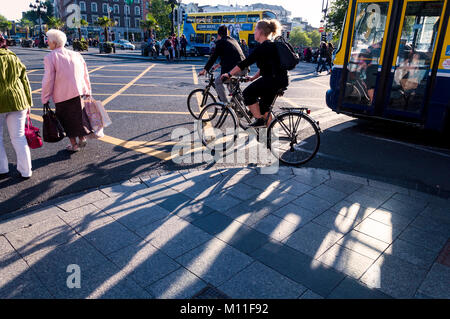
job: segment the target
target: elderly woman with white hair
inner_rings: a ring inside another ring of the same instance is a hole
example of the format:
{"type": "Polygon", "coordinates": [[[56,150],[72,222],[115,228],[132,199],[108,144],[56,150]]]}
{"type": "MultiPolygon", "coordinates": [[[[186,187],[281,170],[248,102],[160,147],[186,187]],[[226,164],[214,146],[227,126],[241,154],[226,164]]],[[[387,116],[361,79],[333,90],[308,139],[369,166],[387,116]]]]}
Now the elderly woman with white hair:
{"type": "Polygon", "coordinates": [[[49,48],[53,51],[44,57],[45,72],[42,82],[42,87],[41,100],[44,105],[48,103],[51,97],[55,104],[56,114],[68,137],[71,143],[65,148],[69,151],[75,152],[86,145],[86,136],[92,132],[87,118],[83,114],[83,109],[82,96],[91,96],[91,86],[86,63],[80,53],[65,49],[65,44],[67,40],[66,36],[62,31],[51,29],[47,33],[49,48]],[[78,144],[76,139],[78,136],[78,144]]]}

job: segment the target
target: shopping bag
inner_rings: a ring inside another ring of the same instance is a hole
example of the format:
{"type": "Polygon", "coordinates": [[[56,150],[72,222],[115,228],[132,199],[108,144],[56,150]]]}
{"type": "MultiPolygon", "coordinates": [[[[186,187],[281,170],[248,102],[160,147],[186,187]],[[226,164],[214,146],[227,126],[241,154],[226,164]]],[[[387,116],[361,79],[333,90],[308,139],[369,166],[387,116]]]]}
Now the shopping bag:
{"type": "Polygon", "coordinates": [[[83,107],[84,111],[88,118],[91,128],[94,133],[98,132],[103,128],[103,124],[101,115],[97,107],[96,102],[93,98],[89,97],[85,97],[82,101],[83,101],[83,107]]]}
{"type": "Polygon", "coordinates": [[[98,111],[101,115],[102,120],[103,124],[103,128],[105,128],[109,126],[112,122],[102,103],[103,102],[96,100],[98,101],[95,101],[97,108],[98,111]]]}
{"type": "Polygon", "coordinates": [[[26,138],[29,148],[34,149],[42,147],[43,144],[42,139],[40,135],[40,131],[39,128],[33,126],[29,115],[30,111],[28,109],[27,116],[27,120],[25,124],[25,134],[26,138]]]}
{"type": "Polygon", "coordinates": [[[54,143],[58,142],[63,139],[66,135],[64,130],[58,119],[53,111],[52,111],[47,102],[43,107],[43,138],[45,142],[54,143]]]}

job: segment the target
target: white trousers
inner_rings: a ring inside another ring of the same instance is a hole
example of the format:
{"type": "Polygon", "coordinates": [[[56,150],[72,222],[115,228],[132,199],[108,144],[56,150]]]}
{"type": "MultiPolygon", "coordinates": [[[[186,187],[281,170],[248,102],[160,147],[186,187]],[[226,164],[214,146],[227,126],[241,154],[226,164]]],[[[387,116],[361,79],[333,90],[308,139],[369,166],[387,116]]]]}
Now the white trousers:
{"type": "Polygon", "coordinates": [[[27,110],[12,112],[4,113],[0,113],[0,174],[9,173],[8,161],[3,142],[3,128],[5,121],[9,134],[9,135],[17,157],[17,169],[23,177],[31,177],[32,173],[31,156],[27,141],[25,135],[25,125],[27,110]]]}

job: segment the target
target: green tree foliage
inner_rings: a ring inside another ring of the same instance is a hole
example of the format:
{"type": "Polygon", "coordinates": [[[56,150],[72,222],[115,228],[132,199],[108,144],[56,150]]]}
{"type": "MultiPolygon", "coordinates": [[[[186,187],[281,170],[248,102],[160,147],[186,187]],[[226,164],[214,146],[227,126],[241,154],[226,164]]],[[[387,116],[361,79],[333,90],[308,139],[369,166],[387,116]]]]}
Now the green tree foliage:
{"type": "Polygon", "coordinates": [[[25,18],[23,18],[19,20],[19,24],[21,27],[26,29],[27,31],[26,35],[26,39],[28,39],[29,35],[29,31],[34,27],[35,23],[25,18]]]}
{"type": "Polygon", "coordinates": [[[145,18],[145,20],[141,20],[140,23],[140,28],[146,32],[152,33],[153,30],[159,30],[160,28],[155,18],[150,14],[148,14],[145,18]]]}
{"type": "Polygon", "coordinates": [[[321,41],[321,37],[320,33],[316,30],[313,31],[309,32],[308,31],[307,35],[311,40],[311,46],[314,47],[319,47],[321,41]]]}
{"type": "Polygon", "coordinates": [[[159,26],[160,30],[159,35],[158,33],[158,38],[163,38],[169,36],[171,31],[171,22],[169,18],[169,14],[171,13],[171,6],[163,0],[151,0],[148,4],[149,12],[154,18],[159,26]]]}
{"type": "Polygon", "coordinates": [[[12,23],[6,19],[7,18],[1,15],[0,16],[0,31],[5,32],[9,38],[9,31],[12,27],[12,23]]]}
{"type": "Polygon", "coordinates": [[[108,42],[108,28],[111,27],[115,26],[115,21],[105,16],[101,17],[98,17],[97,21],[94,23],[104,29],[105,38],[105,42],[108,42]]]}
{"type": "Polygon", "coordinates": [[[308,37],[307,33],[303,31],[301,27],[297,27],[293,28],[290,34],[290,42],[293,46],[308,47],[312,45],[312,40],[308,37]]]}
{"type": "Polygon", "coordinates": [[[333,0],[331,3],[330,10],[327,16],[327,31],[333,32],[333,39],[339,39],[343,29],[343,25],[349,1],[347,0],[333,0]]]}
{"type": "Polygon", "coordinates": [[[49,29],[56,29],[60,30],[64,25],[64,23],[61,19],[54,17],[50,17],[48,20],[47,24],[49,29]]]}
{"type": "MultiPolygon", "coordinates": [[[[50,18],[54,16],[54,10],[53,1],[49,0],[47,0],[46,2],[45,0],[45,5],[47,8],[46,10],[42,10],[41,13],[41,17],[43,21],[44,24],[48,24],[50,18]]],[[[27,19],[33,22],[34,23],[38,24],[37,21],[39,17],[37,10],[33,9],[22,13],[23,18],[27,19]]],[[[32,0],[31,3],[36,4],[32,0]]]]}

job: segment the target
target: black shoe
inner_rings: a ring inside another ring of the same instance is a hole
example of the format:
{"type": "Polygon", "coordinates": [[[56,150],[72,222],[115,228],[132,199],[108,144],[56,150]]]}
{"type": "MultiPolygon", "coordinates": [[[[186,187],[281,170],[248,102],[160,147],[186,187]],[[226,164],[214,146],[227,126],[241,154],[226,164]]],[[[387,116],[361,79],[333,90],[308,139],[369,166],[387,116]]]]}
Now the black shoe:
{"type": "Polygon", "coordinates": [[[259,119],[255,119],[255,121],[254,121],[247,126],[250,128],[261,128],[266,126],[266,120],[262,118],[257,118],[259,119]]]}

